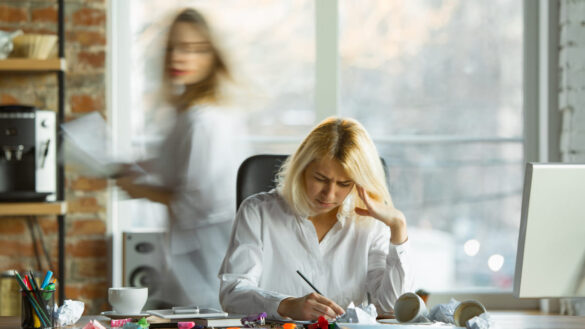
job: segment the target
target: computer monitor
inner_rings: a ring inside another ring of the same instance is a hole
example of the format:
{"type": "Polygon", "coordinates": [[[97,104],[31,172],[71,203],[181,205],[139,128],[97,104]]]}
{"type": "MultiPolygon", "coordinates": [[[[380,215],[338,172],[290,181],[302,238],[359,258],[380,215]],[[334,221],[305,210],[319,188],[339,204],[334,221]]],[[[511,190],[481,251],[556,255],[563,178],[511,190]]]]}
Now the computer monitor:
{"type": "Polygon", "coordinates": [[[528,163],[526,167],[516,265],[514,285],[514,296],[522,298],[576,297],[585,295],[585,164],[528,163]]]}

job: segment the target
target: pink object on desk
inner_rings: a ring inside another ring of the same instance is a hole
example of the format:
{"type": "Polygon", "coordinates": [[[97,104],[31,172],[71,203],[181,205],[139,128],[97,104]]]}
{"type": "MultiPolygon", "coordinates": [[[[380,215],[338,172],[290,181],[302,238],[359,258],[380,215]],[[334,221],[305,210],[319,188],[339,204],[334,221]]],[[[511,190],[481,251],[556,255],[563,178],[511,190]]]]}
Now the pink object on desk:
{"type": "Polygon", "coordinates": [[[123,327],[125,323],[131,322],[132,320],[131,318],[128,318],[124,319],[117,319],[111,320],[111,328],[122,327],[123,327]]]}
{"type": "Polygon", "coordinates": [[[85,329],[105,329],[105,328],[99,321],[95,320],[91,320],[82,328],[85,329]]]}
{"type": "Polygon", "coordinates": [[[179,329],[190,329],[194,327],[195,326],[195,322],[191,322],[193,321],[189,322],[178,322],[177,326],[178,328],[179,329]]]}

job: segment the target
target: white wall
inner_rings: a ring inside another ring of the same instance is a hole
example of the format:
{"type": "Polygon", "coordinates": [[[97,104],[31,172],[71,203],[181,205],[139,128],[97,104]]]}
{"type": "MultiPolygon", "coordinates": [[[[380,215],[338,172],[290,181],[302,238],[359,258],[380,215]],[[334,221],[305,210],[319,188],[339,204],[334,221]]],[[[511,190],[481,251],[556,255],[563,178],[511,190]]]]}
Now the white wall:
{"type": "Polygon", "coordinates": [[[563,162],[585,162],[585,0],[565,0],[560,2],[559,25],[560,30],[559,49],[559,108],[562,114],[561,153],[563,162]]]}

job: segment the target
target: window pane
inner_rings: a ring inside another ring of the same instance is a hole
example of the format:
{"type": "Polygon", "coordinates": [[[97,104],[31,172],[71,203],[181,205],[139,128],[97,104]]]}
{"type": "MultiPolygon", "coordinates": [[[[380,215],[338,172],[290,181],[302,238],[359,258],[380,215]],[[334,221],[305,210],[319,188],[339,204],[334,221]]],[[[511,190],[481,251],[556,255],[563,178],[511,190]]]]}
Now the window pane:
{"type": "Polygon", "coordinates": [[[390,168],[390,186],[396,205],[404,211],[409,221],[409,232],[416,256],[418,286],[436,291],[482,287],[508,289],[512,287],[520,211],[523,162],[522,119],[522,2],[506,1],[370,1],[340,0],[340,113],[360,120],[371,133],[390,168]]]}

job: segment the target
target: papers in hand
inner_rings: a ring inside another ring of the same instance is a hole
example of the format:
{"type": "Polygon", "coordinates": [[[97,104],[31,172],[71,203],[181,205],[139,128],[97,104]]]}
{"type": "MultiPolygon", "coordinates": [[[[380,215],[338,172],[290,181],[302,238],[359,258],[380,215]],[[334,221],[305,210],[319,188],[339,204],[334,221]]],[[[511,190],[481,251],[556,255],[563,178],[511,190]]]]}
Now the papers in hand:
{"type": "MultiPolygon", "coordinates": [[[[93,112],[89,114],[61,125],[62,130],[65,143],[65,155],[67,159],[67,164],[77,167],[76,169],[85,175],[106,178],[111,178],[116,176],[123,168],[122,162],[128,162],[129,159],[122,159],[113,155],[113,149],[110,142],[112,140],[106,123],[98,112],[93,112]]],[[[143,171],[136,164],[134,170],[143,171]]]]}

